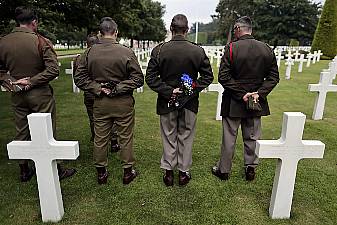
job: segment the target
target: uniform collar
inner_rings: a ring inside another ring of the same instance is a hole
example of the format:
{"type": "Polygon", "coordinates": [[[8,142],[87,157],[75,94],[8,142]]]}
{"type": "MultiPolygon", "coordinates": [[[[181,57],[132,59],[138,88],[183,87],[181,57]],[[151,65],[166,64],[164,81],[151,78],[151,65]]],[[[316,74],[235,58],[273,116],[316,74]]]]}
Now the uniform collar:
{"type": "Polygon", "coordinates": [[[247,34],[242,36],[237,40],[244,40],[249,39],[253,39],[255,38],[251,35],[247,34]]]}
{"type": "Polygon", "coordinates": [[[174,36],[173,36],[171,40],[176,41],[186,41],[186,38],[182,35],[176,35],[174,36]]]}
{"type": "Polygon", "coordinates": [[[17,32],[21,32],[34,34],[36,33],[31,30],[27,28],[23,27],[15,27],[12,31],[12,33],[17,32]]]}
{"type": "Polygon", "coordinates": [[[103,38],[105,37],[101,38],[99,42],[103,44],[109,43],[111,44],[115,44],[119,43],[115,40],[117,39],[107,38],[103,38]]]}

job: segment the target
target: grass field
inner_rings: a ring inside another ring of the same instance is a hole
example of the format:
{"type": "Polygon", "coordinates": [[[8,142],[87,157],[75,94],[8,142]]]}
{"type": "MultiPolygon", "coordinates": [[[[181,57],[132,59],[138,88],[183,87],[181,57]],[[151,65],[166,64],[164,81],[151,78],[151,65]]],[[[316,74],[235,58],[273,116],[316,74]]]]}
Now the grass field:
{"type": "MultiPolygon", "coordinates": [[[[159,167],[159,163],[162,151],[158,117],[155,113],[156,94],[145,87],[143,93],[134,93],[136,101],[135,152],[137,161],[136,168],[142,173],[130,186],[122,186],[122,171],[117,154],[109,154],[109,165],[110,177],[107,185],[99,186],[96,182],[96,173],[92,161],[92,144],[90,140],[90,132],[82,95],[72,93],[71,80],[70,76],[64,74],[64,69],[70,67],[69,58],[62,61],[61,78],[52,82],[57,103],[57,132],[58,140],[78,140],[80,144],[80,155],[78,160],[66,162],[67,167],[75,167],[79,172],[73,177],[61,182],[65,212],[64,219],[58,224],[237,224],[305,224],[337,224],[337,141],[336,132],[337,128],[336,93],[328,93],[323,121],[311,121],[315,94],[307,92],[308,83],[318,83],[320,70],[327,67],[328,61],[322,61],[313,65],[309,69],[305,67],[303,73],[297,74],[297,66],[294,67],[291,80],[285,82],[284,77],[285,65],[280,66],[281,81],[269,97],[272,115],[263,119],[263,139],[279,139],[284,111],[299,111],[307,115],[303,139],[320,140],[326,144],[324,159],[306,159],[299,162],[291,216],[291,220],[273,220],[269,218],[268,211],[276,162],[272,159],[262,159],[257,170],[257,179],[249,183],[243,179],[243,156],[241,135],[238,139],[232,174],[227,182],[220,181],[210,174],[210,168],[220,156],[221,122],[215,120],[215,116],[217,97],[217,93],[201,93],[196,134],[193,151],[192,181],[185,187],[178,187],[176,173],[174,187],[166,188],[162,181],[162,172],[159,167]]],[[[41,219],[36,179],[24,184],[18,181],[18,167],[16,161],[8,160],[6,146],[14,136],[14,123],[10,105],[10,97],[8,93],[0,92],[0,224],[42,224],[41,219]]]]}

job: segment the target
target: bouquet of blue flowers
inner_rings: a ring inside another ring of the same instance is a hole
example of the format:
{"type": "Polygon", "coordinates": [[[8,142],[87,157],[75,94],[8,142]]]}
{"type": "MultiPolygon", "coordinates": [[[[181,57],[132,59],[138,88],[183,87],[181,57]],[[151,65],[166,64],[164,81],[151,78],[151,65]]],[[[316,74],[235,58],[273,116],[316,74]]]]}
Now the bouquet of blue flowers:
{"type": "Polygon", "coordinates": [[[172,95],[170,101],[169,99],[168,107],[173,107],[173,106],[178,108],[183,106],[190,98],[189,97],[193,95],[196,84],[194,80],[187,74],[185,73],[181,75],[180,81],[180,85],[181,83],[180,89],[182,92],[182,94],[174,94],[172,95]]]}

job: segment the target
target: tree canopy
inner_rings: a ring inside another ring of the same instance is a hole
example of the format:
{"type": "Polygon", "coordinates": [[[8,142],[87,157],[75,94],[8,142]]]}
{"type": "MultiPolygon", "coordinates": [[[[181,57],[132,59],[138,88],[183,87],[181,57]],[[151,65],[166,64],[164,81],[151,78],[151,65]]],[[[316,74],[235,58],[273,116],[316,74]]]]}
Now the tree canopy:
{"type": "Polygon", "coordinates": [[[249,16],[252,18],[254,27],[254,36],[263,41],[273,44],[285,45],[288,44],[290,39],[295,39],[299,41],[301,45],[305,45],[310,44],[316,28],[320,12],[319,4],[306,0],[224,0],[220,0],[216,10],[219,21],[219,30],[225,41],[236,19],[242,16],[249,16]]]}
{"type": "Polygon", "coordinates": [[[163,19],[165,8],[158,2],[150,0],[56,0],[52,1],[42,0],[0,0],[0,34],[6,34],[15,26],[14,17],[14,11],[17,6],[30,6],[36,8],[39,14],[39,31],[54,41],[56,40],[67,41],[77,41],[84,40],[87,34],[93,32],[97,32],[99,22],[102,17],[109,16],[113,18],[118,25],[119,32],[119,36],[132,39],[141,40],[161,41],[165,38],[166,32],[163,19]]]}

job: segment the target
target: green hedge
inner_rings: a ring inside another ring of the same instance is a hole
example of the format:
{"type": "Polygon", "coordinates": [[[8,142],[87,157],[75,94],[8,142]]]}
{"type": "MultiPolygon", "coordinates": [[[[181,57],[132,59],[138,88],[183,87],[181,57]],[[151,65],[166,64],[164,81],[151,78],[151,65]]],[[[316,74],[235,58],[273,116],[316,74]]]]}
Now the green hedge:
{"type": "Polygon", "coordinates": [[[330,58],[332,58],[337,55],[337,5],[336,0],[326,0],[324,5],[322,14],[318,25],[315,33],[311,51],[322,50],[322,53],[326,56],[330,58]]]}

